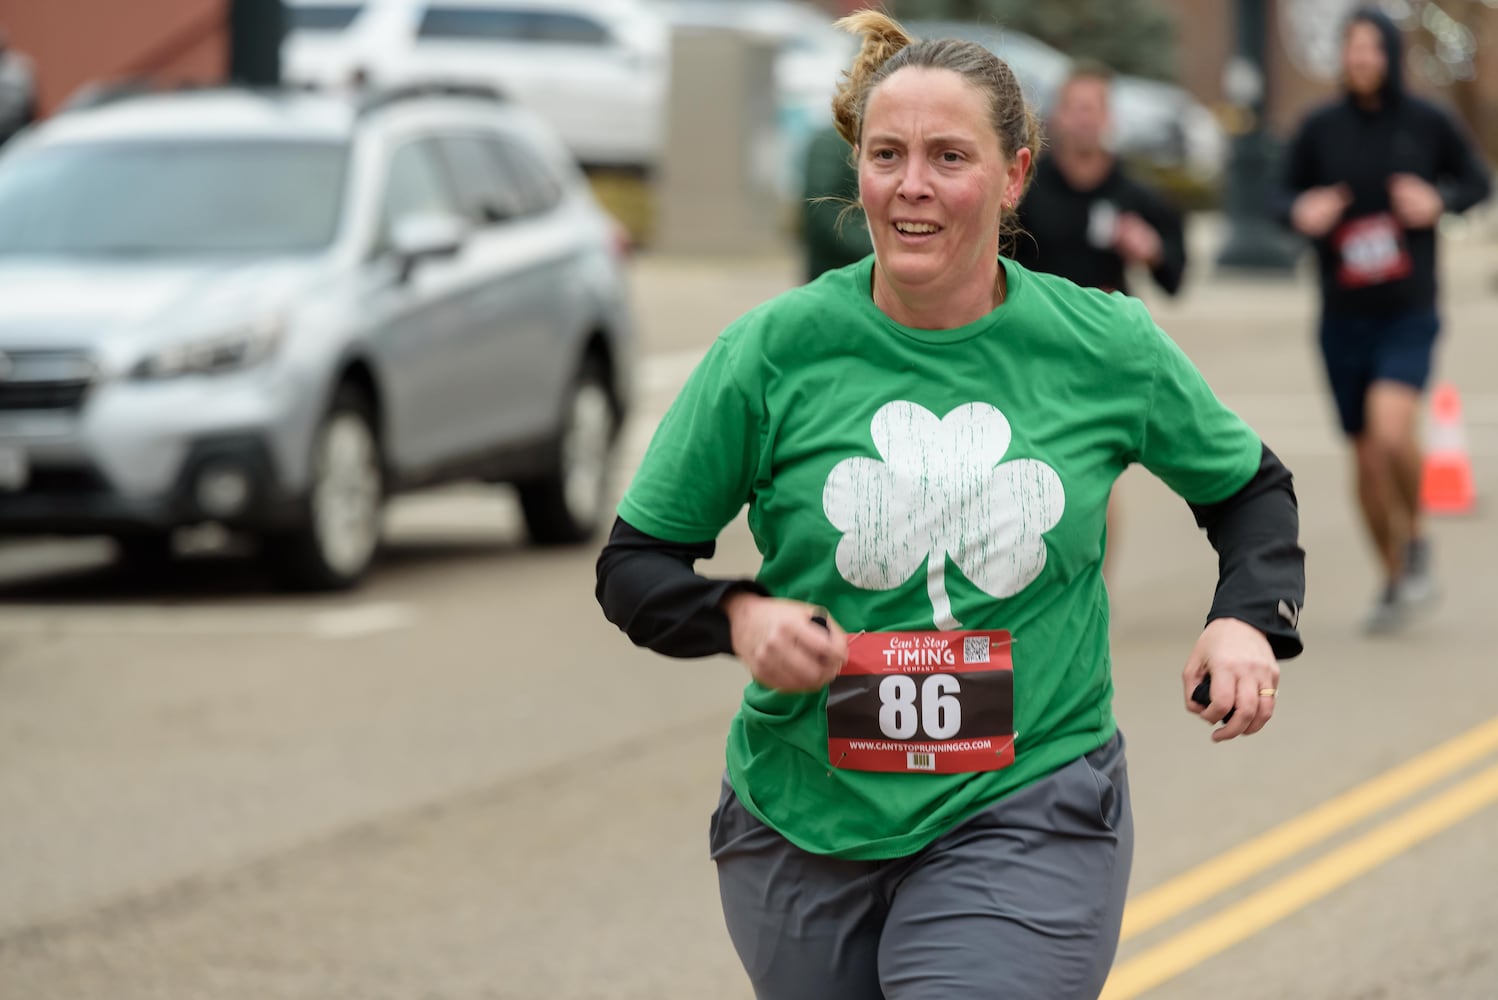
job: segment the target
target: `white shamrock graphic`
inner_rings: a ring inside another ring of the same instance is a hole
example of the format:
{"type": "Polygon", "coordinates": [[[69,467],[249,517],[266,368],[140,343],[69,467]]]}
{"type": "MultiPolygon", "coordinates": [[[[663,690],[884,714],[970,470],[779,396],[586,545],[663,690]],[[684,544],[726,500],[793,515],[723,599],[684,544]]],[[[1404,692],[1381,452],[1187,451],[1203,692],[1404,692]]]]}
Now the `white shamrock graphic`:
{"type": "Polygon", "coordinates": [[[1046,547],[1041,535],[1058,524],[1066,502],[1058,473],[1040,460],[1023,459],[1001,462],[1011,443],[1010,423],[999,409],[979,401],[960,406],[940,419],[919,404],[895,400],[880,408],[871,422],[872,439],[883,461],[859,456],[838,462],[827,479],[823,501],[825,515],[844,535],[836,550],[836,567],[847,582],[867,590],[891,590],[907,582],[924,560],[936,627],[959,630],[945,587],[946,555],[950,554],[969,581],[994,598],[1012,597],[1031,583],[1046,565],[1046,547]]]}

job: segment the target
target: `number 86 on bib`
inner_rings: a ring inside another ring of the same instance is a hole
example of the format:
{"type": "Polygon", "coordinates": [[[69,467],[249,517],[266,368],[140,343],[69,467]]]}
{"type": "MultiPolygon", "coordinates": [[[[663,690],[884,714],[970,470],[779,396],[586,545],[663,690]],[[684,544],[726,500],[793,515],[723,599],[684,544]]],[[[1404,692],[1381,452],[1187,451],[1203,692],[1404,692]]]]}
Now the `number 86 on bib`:
{"type": "Polygon", "coordinates": [[[1013,764],[1013,681],[1010,632],[984,631],[862,633],[849,638],[849,659],[828,689],[827,709],[829,763],[838,768],[870,771],[964,773],[998,769],[1013,764]]]}

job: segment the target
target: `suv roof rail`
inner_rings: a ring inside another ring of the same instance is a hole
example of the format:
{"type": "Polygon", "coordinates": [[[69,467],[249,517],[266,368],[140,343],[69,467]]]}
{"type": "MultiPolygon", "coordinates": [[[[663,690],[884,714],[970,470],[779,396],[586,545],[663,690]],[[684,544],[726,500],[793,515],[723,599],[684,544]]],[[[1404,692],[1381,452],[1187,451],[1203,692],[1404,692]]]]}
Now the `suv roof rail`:
{"type": "Polygon", "coordinates": [[[248,94],[274,98],[319,93],[322,89],[310,83],[292,82],[266,86],[227,82],[180,81],[170,84],[160,84],[148,78],[134,77],[108,81],[97,81],[80,86],[59,108],[59,112],[79,111],[103,107],[140,98],[178,94],[202,93],[207,94],[248,94]]]}
{"type": "Polygon", "coordinates": [[[61,105],[59,112],[78,111],[101,107],[157,92],[150,80],[138,78],[129,78],[121,80],[87,83],[75,90],[61,105]]]}
{"type": "MultiPolygon", "coordinates": [[[[151,96],[190,92],[255,94],[271,98],[329,92],[319,85],[306,82],[286,82],[270,86],[250,86],[233,82],[221,83],[182,82],[164,86],[142,77],[86,84],[75,91],[59,110],[65,112],[86,110],[151,96]]],[[[460,80],[425,80],[364,91],[356,99],[357,114],[362,115],[406,101],[443,97],[455,97],[502,103],[507,99],[500,91],[490,85],[460,80]]]]}
{"type": "Polygon", "coordinates": [[[505,97],[500,91],[489,85],[464,81],[425,80],[371,91],[360,100],[358,111],[361,115],[402,102],[437,97],[458,97],[504,103],[505,97]]]}

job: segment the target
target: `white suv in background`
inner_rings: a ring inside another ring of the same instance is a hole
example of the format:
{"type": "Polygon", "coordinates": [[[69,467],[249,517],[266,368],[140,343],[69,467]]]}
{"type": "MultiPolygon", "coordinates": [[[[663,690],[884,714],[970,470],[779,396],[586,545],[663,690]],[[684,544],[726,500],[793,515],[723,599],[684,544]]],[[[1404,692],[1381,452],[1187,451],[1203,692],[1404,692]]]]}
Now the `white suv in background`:
{"type": "Polygon", "coordinates": [[[481,82],[546,119],[581,163],[587,166],[653,167],[662,142],[665,89],[669,72],[669,25],[644,0],[368,0],[286,0],[288,28],[283,54],[283,75],[288,82],[341,87],[361,77],[381,86],[436,79],[481,82]]]}
{"type": "Polygon", "coordinates": [[[559,544],[587,540],[608,518],[608,458],[629,399],[632,330],[619,232],[552,131],[530,114],[463,88],[424,87],[369,94],[359,102],[341,95],[216,91],[130,96],[55,116],[7,145],[0,160],[0,534],[111,534],[130,559],[155,562],[169,553],[174,529],[210,522],[253,538],[284,583],[334,589],[358,582],[376,554],[386,496],[460,478],[516,485],[532,540],[559,544]]]}

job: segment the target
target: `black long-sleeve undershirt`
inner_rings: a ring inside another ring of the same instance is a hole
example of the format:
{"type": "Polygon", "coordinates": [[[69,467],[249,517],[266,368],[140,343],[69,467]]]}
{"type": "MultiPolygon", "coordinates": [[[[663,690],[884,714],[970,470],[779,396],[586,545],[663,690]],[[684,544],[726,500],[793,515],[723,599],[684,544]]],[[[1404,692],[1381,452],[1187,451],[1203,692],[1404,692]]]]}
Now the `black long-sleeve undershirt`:
{"type": "Polygon", "coordinates": [[[1305,592],[1304,551],[1298,542],[1298,505],[1290,471],[1266,445],[1262,447],[1260,468],[1245,486],[1223,502],[1210,505],[1190,505],[1195,517],[1219,557],[1218,582],[1207,621],[1223,618],[1240,619],[1264,632],[1278,660],[1290,659],[1302,653],[1303,645],[1297,626],[1305,592]]]}
{"type": "MultiPolygon", "coordinates": [[[[1228,499],[1212,505],[1191,505],[1192,511],[1219,556],[1219,579],[1207,621],[1228,617],[1244,621],[1265,633],[1277,658],[1290,659],[1303,651],[1297,623],[1304,598],[1304,553],[1298,543],[1298,508],[1290,472],[1266,445],[1258,471],[1248,483],[1228,499]]],[[[673,657],[699,657],[732,652],[729,622],[720,604],[735,589],[767,595],[766,589],[750,579],[712,579],[696,573],[694,564],[715,554],[716,542],[676,543],[653,537],[618,519],[598,560],[596,596],[606,616],[636,644],[673,657]]]]}
{"type": "Polygon", "coordinates": [[[712,579],[694,572],[695,561],[712,558],[717,542],[673,543],[642,532],[618,518],[597,563],[596,596],[607,618],[627,634],[634,643],[673,657],[699,657],[732,652],[729,622],[720,605],[726,594],[739,589],[767,595],[767,591],[754,580],[712,579]]]}

